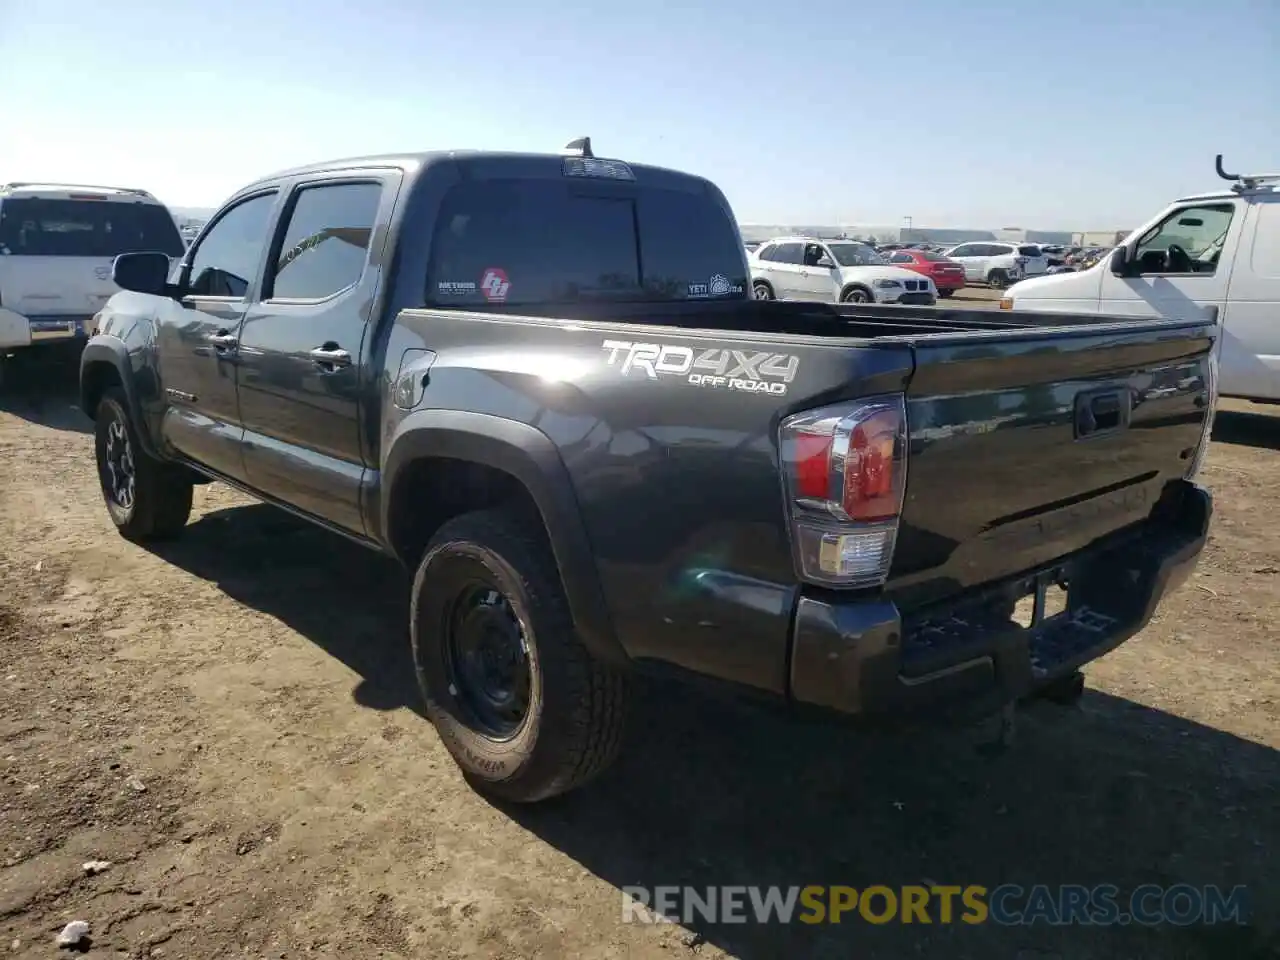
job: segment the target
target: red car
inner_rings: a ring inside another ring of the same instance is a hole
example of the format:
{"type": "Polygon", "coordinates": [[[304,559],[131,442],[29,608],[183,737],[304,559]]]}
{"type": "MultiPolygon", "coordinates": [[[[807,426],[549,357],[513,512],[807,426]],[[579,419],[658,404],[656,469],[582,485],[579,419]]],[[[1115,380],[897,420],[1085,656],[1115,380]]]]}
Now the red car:
{"type": "Polygon", "coordinates": [[[941,254],[917,249],[901,249],[894,252],[887,257],[889,263],[926,275],[932,279],[940,297],[951,297],[955,291],[965,286],[965,272],[961,264],[941,254]]]}

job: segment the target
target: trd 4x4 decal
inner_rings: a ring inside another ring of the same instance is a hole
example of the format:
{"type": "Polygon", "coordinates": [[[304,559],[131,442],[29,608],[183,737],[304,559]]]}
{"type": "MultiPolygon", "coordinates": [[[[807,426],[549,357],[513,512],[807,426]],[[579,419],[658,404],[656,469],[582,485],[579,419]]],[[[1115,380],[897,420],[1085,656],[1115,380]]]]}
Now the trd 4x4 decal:
{"type": "Polygon", "coordinates": [[[608,352],[607,364],[616,368],[626,377],[637,371],[653,381],[662,377],[679,377],[696,386],[769,394],[783,396],[798,372],[799,358],[793,355],[726,348],[692,348],[681,345],[604,340],[601,348],[608,352]]]}

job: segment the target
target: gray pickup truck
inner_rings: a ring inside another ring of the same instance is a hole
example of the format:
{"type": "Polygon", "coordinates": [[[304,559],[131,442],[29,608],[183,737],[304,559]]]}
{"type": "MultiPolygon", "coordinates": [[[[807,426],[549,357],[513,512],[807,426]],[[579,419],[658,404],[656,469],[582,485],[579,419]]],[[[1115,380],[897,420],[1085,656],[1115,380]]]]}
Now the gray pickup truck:
{"type": "Polygon", "coordinates": [[[96,455],[105,503],[120,533],[136,541],[179,534],[191,511],[193,484],[220,480],[401,561],[414,572],[411,631],[415,664],[430,718],[470,782],[495,796],[531,802],[569,790],[606,766],[618,750],[634,670],[661,666],[730,683],[788,704],[848,715],[893,716],[935,710],[989,711],[1078,678],[1078,669],[1144,627],[1160,599],[1188,575],[1207,537],[1212,501],[1193,480],[1206,448],[1215,394],[1212,324],[1066,315],[1019,317],[977,311],[753,301],[741,235],[722,193],[701,177],[595,157],[586,141],[561,156],[464,152],[372,157],[290,170],[245,187],[212,218],[173,271],[164,252],[121,255],[113,266],[120,292],[103,309],[82,358],[81,405],[96,424],[96,455]],[[1050,609],[1046,597],[1062,590],[1064,609],[1050,609]]]}

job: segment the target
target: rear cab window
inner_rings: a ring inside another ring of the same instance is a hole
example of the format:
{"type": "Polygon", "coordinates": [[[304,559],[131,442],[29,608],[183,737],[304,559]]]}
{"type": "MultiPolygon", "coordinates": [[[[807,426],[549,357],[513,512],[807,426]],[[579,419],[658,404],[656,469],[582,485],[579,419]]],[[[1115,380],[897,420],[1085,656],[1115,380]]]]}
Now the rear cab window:
{"type": "Polygon", "coordinates": [[[646,301],[659,302],[749,298],[745,253],[737,230],[723,208],[707,193],[648,185],[569,177],[557,178],[475,179],[456,185],[445,195],[437,216],[427,276],[426,302],[431,306],[528,305],[598,301],[646,301]]]}
{"type": "Polygon", "coordinates": [[[0,255],[19,256],[113,258],[120,254],[138,252],[161,252],[172,257],[180,257],[186,248],[167,208],[152,202],[62,199],[18,196],[0,200],[0,255]]]}

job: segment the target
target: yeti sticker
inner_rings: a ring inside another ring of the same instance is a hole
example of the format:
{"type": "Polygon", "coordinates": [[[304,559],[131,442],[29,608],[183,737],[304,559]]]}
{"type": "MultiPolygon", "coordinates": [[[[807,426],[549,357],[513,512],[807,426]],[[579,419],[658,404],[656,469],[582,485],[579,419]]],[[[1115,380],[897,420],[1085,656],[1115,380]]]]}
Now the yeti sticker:
{"type": "Polygon", "coordinates": [[[688,286],[688,298],[724,297],[733,294],[740,294],[744,291],[741,285],[731,283],[727,277],[721,274],[715,274],[706,282],[691,282],[688,286]]]}

